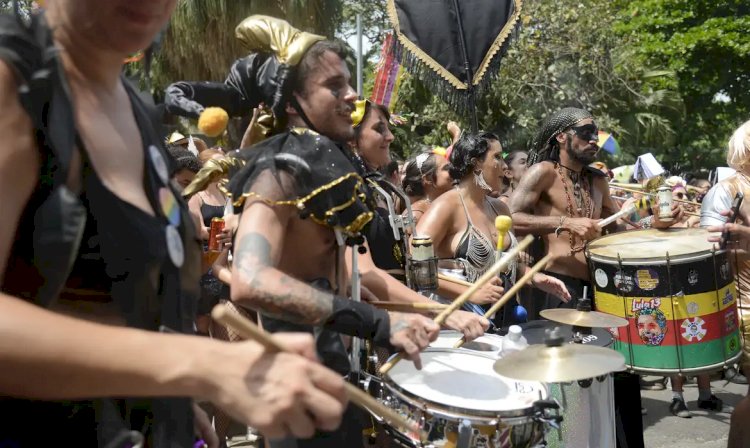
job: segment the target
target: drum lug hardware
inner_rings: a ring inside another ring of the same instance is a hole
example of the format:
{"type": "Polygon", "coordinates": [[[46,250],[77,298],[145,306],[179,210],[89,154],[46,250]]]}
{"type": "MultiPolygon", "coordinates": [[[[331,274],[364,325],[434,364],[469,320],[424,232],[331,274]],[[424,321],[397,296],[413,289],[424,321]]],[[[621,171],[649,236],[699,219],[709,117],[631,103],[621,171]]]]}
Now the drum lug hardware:
{"type": "Polygon", "coordinates": [[[555,429],[559,429],[560,425],[563,420],[563,416],[559,414],[560,406],[556,400],[552,399],[553,400],[538,400],[534,402],[533,407],[534,416],[533,417],[536,421],[547,424],[555,429]]]}
{"type": "Polygon", "coordinates": [[[593,378],[587,378],[589,379],[578,380],[577,382],[580,387],[585,389],[591,386],[593,382],[593,378]]]}
{"type": "Polygon", "coordinates": [[[360,384],[363,390],[368,391],[372,378],[368,375],[364,375],[359,381],[360,384]]]}
{"type": "Polygon", "coordinates": [[[608,375],[602,375],[597,377],[596,376],[596,380],[601,383],[602,382],[606,381],[608,375]]]}

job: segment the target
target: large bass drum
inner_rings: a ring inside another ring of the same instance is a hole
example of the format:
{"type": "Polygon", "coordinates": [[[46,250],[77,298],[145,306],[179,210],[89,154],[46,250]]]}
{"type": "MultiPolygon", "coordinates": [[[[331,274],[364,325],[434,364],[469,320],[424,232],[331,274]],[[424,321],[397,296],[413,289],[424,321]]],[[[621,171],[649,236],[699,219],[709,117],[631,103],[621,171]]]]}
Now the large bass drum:
{"type": "Polygon", "coordinates": [[[735,287],[728,253],[715,247],[707,241],[709,233],[702,229],[680,229],[660,230],[651,229],[618,233],[601,237],[588,244],[587,255],[595,290],[595,308],[599,311],[626,318],[630,325],[617,329],[614,348],[625,356],[627,368],[637,373],[670,375],[680,373],[699,373],[713,371],[735,362],[740,357],[740,342],[735,287]]]}

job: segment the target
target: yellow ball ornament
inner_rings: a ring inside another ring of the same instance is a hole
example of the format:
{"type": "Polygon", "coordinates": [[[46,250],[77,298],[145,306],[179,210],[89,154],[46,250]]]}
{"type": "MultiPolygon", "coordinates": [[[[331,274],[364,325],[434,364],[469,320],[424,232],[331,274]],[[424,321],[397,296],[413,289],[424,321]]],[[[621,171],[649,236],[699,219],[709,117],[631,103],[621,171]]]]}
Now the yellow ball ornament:
{"type": "Polygon", "coordinates": [[[210,137],[218,137],[224,132],[227,126],[229,119],[228,113],[223,108],[217,107],[207,107],[201,114],[198,121],[198,127],[203,134],[210,137]]]}

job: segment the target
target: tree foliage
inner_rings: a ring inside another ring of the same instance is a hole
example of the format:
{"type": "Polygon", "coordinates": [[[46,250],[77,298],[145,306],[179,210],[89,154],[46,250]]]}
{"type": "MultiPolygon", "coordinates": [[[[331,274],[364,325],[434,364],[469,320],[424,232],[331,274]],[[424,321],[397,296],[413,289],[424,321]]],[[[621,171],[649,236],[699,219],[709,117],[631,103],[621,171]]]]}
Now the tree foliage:
{"type": "MultiPolygon", "coordinates": [[[[241,20],[252,14],[263,14],[284,18],[297,28],[330,37],[334,36],[337,25],[341,20],[341,0],[179,0],[165,33],[153,65],[152,76],[155,93],[166,85],[177,80],[200,80],[223,81],[232,62],[247,52],[234,35],[234,29],[241,20]]],[[[142,70],[140,65],[135,69],[142,70]]]]}
{"type": "MultiPolygon", "coordinates": [[[[479,101],[480,126],[502,135],[506,149],[527,148],[542,118],[559,108],[570,105],[586,108],[594,113],[601,128],[613,133],[621,144],[622,153],[613,157],[603,154],[603,158],[610,163],[632,163],[637,155],[651,151],[675,172],[690,171],[723,165],[725,143],[733,129],[748,118],[750,103],[750,21],[747,0],[580,0],[563,4],[539,0],[525,0],[522,28],[504,60],[490,92],[479,101]]],[[[418,142],[445,144],[448,138],[443,126],[448,120],[457,118],[466,126],[466,117],[457,117],[417,80],[410,79],[403,84],[399,109],[412,116],[411,126],[397,131],[397,149],[408,153],[418,142]]]]}
{"type": "Polygon", "coordinates": [[[675,126],[680,129],[670,155],[674,160],[691,161],[694,166],[721,164],[729,135],[741,123],[750,118],[750,19],[750,4],[745,0],[621,0],[622,8],[615,32],[632,44],[634,64],[659,64],[677,74],[663,86],[678,92],[685,105],[685,115],[675,126]]]}

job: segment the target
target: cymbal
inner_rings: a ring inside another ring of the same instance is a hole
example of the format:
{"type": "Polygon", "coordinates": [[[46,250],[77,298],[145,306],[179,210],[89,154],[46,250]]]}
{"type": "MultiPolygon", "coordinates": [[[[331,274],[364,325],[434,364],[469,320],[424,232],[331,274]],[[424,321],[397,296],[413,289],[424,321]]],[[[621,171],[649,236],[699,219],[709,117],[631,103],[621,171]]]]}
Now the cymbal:
{"type": "Polygon", "coordinates": [[[624,370],[624,356],[618,352],[611,349],[580,344],[569,344],[559,346],[533,345],[520,351],[511,353],[497,360],[494,365],[494,370],[499,374],[505,377],[522,381],[534,381],[548,383],[567,382],[596,377],[612,372],[624,370]]]}
{"type": "Polygon", "coordinates": [[[575,326],[595,328],[606,328],[627,326],[628,322],[626,319],[597,311],[580,311],[573,309],[555,308],[541,311],[540,315],[546,319],[557,322],[575,326]]]}

